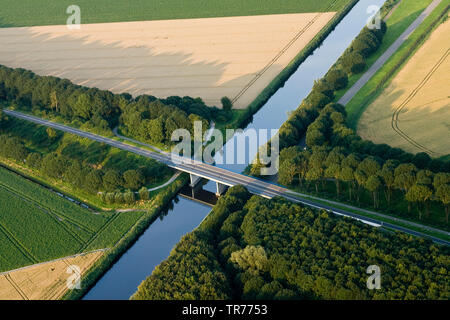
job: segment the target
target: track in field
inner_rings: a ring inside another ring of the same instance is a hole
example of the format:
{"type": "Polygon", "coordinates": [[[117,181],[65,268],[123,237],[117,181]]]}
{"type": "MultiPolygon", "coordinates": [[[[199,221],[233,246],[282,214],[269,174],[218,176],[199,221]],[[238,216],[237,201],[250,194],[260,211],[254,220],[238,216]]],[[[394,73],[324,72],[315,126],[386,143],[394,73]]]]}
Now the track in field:
{"type": "Polygon", "coordinates": [[[401,130],[398,123],[399,121],[399,116],[401,112],[406,106],[419,92],[430,79],[448,57],[450,53],[450,47],[437,62],[433,67],[417,86],[406,98],[396,109],[393,114],[391,120],[391,126],[394,131],[404,139],[411,144],[421,150],[432,155],[439,155],[441,154],[429,149],[418,142],[401,130]]]}
{"type": "MultiPolygon", "coordinates": [[[[261,71],[256,74],[254,78],[252,78],[248,84],[244,86],[244,88],[232,99],[232,103],[235,103],[262,75],[273,66],[274,63],[294,44],[311,26],[315,24],[315,23],[323,14],[323,12],[320,12],[303,28],[296,34],[294,38],[292,38],[284,48],[280,51],[277,54],[261,71]]],[[[324,11],[330,11],[334,6],[338,0],[333,1],[324,11]]]]}

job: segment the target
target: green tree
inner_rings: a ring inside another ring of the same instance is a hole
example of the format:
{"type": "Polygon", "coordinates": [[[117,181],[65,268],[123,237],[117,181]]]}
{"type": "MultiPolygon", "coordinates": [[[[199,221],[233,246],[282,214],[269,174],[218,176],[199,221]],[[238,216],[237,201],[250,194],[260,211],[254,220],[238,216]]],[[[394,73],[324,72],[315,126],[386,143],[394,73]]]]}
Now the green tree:
{"type": "Polygon", "coordinates": [[[365,187],[371,192],[373,196],[374,208],[377,208],[378,206],[378,191],[382,185],[382,184],[378,176],[374,175],[371,175],[367,180],[365,183],[365,187]]]}
{"type": "Polygon", "coordinates": [[[348,187],[349,195],[349,199],[351,202],[352,198],[352,191],[354,187],[354,180],[355,182],[353,170],[352,168],[348,166],[345,166],[341,168],[340,176],[343,181],[347,183],[348,187]]]}
{"type": "MultiPolygon", "coordinates": [[[[102,188],[103,182],[101,172],[98,170],[91,170],[86,176],[84,181],[84,185],[87,191],[91,193],[96,193],[102,188]]],[[[80,176],[77,178],[81,178],[80,176]]],[[[81,170],[80,173],[81,175],[81,170]]]]}
{"type": "MultiPolygon", "coordinates": [[[[418,210],[419,214],[419,219],[423,218],[422,217],[422,213],[421,206],[422,203],[422,205],[431,198],[432,194],[432,190],[428,187],[423,185],[416,184],[409,188],[409,189],[405,196],[405,198],[409,203],[413,202],[417,203],[418,210]]],[[[410,207],[409,210],[410,212],[410,207]]]]}
{"type": "Polygon", "coordinates": [[[450,184],[441,184],[437,189],[435,193],[437,198],[440,202],[441,201],[445,209],[446,222],[448,223],[449,214],[450,210],[450,184]]]}
{"type": "Polygon", "coordinates": [[[339,69],[332,69],[326,74],[325,78],[326,80],[334,89],[336,91],[346,88],[348,84],[348,79],[347,75],[343,70],[339,69]]]}
{"type": "Polygon", "coordinates": [[[146,201],[150,199],[150,193],[146,187],[144,185],[139,191],[139,196],[141,200],[146,201]]]}
{"type": "Polygon", "coordinates": [[[135,193],[130,190],[126,190],[128,191],[124,193],[123,197],[126,204],[133,204],[136,200],[135,193]]]}
{"type": "Polygon", "coordinates": [[[57,138],[57,133],[53,128],[49,127],[47,127],[46,131],[47,135],[50,140],[53,140],[57,138]]]}
{"type": "Polygon", "coordinates": [[[262,246],[256,246],[248,245],[243,249],[232,253],[230,258],[231,262],[237,264],[241,269],[250,273],[254,275],[258,275],[267,272],[269,267],[268,260],[265,250],[262,246]]]}
{"type": "Polygon", "coordinates": [[[233,105],[232,101],[227,97],[222,97],[221,100],[223,110],[228,111],[230,111],[232,109],[233,105]]]}
{"type": "Polygon", "coordinates": [[[106,191],[113,191],[122,186],[123,182],[122,178],[118,172],[114,170],[108,170],[105,174],[103,178],[103,185],[106,191]]]}
{"type": "Polygon", "coordinates": [[[132,190],[136,190],[140,188],[145,182],[145,178],[141,171],[139,170],[128,170],[123,173],[124,182],[124,187],[132,190]]]}

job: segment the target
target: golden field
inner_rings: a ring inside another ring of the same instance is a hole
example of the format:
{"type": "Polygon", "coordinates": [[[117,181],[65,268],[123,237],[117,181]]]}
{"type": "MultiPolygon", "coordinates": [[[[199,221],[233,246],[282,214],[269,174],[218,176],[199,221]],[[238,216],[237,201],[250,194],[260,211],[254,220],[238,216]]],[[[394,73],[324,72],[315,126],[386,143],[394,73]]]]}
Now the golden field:
{"type": "Polygon", "coordinates": [[[81,271],[81,277],[102,255],[104,251],[98,251],[69,258],[60,259],[52,262],[43,263],[4,273],[0,275],[0,300],[53,300],[60,299],[68,289],[67,286],[67,281],[72,274],[67,272],[68,267],[74,265],[79,267],[81,271]]]}
{"type": "Polygon", "coordinates": [[[450,44],[448,40],[450,32],[450,20],[447,20],[436,29],[429,38],[400,71],[390,84],[366,110],[360,119],[357,130],[359,135],[376,143],[386,143],[394,147],[398,147],[412,153],[426,152],[433,157],[439,157],[450,153],[450,44]]]}
{"type": "Polygon", "coordinates": [[[69,30],[65,25],[0,29],[0,64],[28,69],[40,75],[51,75],[69,79],[78,84],[110,90],[115,93],[128,92],[134,96],[148,94],[163,98],[172,95],[200,97],[209,105],[221,106],[219,101],[224,95],[233,100],[236,108],[246,108],[281,70],[285,68],[289,63],[327,23],[334,16],[334,12],[318,13],[283,14],[255,16],[191,19],[91,24],[82,24],[80,30],[69,30]]]}

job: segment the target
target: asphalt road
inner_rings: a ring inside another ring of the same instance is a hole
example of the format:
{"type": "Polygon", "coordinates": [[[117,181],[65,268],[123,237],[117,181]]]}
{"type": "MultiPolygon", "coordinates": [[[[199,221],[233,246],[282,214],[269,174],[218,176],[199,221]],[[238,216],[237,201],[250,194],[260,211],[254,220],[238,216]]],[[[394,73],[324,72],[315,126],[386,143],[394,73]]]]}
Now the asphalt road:
{"type": "Polygon", "coordinates": [[[356,94],[375,74],[390,58],[417,28],[442,1],[443,0],[434,0],[419,16],[399,37],[361,77],[341,98],[338,102],[344,106],[351,101],[351,100],[356,94]]]}
{"type": "Polygon", "coordinates": [[[303,198],[301,194],[293,192],[280,186],[221,168],[215,166],[185,158],[177,157],[167,153],[158,153],[143,149],[115,140],[67,126],[15,111],[9,110],[2,110],[6,114],[24,120],[89,139],[99,142],[127,151],[162,162],[169,166],[178,170],[194,174],[203,178],[221,183],[228,186],[241,185],[245,186],[251,193],[263,196],[269,198],[279,196],[296,203],[301,203],[308,206],[319,209],[324,209],[338,215],[349,217],[370,225],[389,228],[407,233],[416,236],[429,238],[439,244],[450,245],[449,241],[442,240],[416,231],[363,216],[355,214],[351,212],[322,204],[303,198]]]}

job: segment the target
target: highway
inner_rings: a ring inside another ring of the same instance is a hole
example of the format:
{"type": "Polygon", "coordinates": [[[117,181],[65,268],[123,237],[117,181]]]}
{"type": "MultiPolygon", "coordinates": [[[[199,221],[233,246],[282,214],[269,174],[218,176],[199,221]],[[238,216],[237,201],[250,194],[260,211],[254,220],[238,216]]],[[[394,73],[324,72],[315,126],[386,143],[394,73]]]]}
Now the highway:
{"type": "Polygon", "coordinates": [[[147,150],[106,137],[84,131],[71,127],[15,111],[4,109],[3,112],[10,116],[24,120],[89,139],[99,142],[161,162],[172,168],[229,186],[242,185],[246,187],[251,193],[268,198],[272,198],[276,196],[282,197],[292,202],[299,203],[318,209],[324,209],[338,215],[349,217],[370,225],[379,227],[381,226],[407,233],[414,236],[425,237],[429,238],[437,243],[450,246],[450,242],[434,237],[400,226],[383,222],[379,220],[370,218],[330,206],[319,203],[304,197],[304,195],[289,190],[280,186],[221,168],[201,162],[163,152],[159,153],[147,150]]]}

